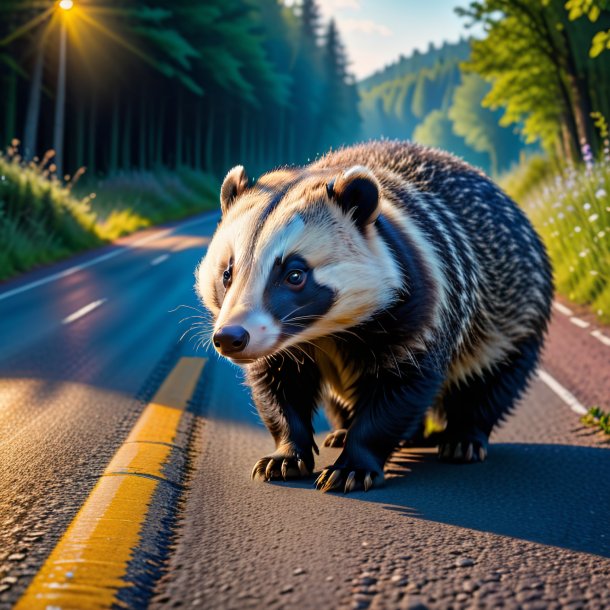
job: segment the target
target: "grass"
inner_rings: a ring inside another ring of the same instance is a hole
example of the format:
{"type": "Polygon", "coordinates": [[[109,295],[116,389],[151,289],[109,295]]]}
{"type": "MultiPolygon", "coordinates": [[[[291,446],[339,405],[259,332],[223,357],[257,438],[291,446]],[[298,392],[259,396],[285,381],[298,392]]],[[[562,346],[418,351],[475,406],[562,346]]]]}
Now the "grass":
{"type": "Polygon", "coordinates": [[[582,417],[580,421],[587,426],[598,428],[605,434],[610,436],[610,413],[604,411],[598,407],[593,407],[588,410],[587,414],[582,417]]]}
{"type": "Polygon", "coordinates": [[[49,154],[40,161],[25,164],[20,160],[15,143],[0,155],[0,281],[28,270],[69,256],[74,253],[98,246],[121,236],[152,225],[182,218],[207,209],[216,208],[218,184],[212,176],[185,167],[174,172],[164,169],[156,171],[134,171],[111,177],[97,184],[95,194],[74,183],[62,184],[54,177],[49,154]]]}
{"type": "Polygon", "coordinates": [[[574,302],[589,306],[603,323],[610,323],[610,152],[607,144],[603,159],[596,162],[589,156],[585,155],[586,162],[581,166],[569,166],[553,175],[553,169],[550,163],[535,157],[500,181],[502,186],[526,211],[544,240],[553,263],[555,279],[558,292],[574,302]]]}

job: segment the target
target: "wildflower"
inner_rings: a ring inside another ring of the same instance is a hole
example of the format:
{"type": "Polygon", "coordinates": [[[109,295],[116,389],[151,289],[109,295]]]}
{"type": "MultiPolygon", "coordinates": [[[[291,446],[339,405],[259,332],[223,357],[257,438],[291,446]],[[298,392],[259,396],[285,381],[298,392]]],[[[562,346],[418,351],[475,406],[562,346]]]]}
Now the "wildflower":
{"type": "Polygon", "coordinates": [[[602,238],[604,237],[606,233],[603,230],[598,232],[597,237],[601,239],[602,238]]]}
{"type": "Polygon", "coordinates": [[[589,216],[588,220],[591,222],[595,222],[599,217],[599,215],[597,214],[593,214],[589,216]]]}
{"type": "Polygon", "coordinates": [[[579,255],[582,258],[586,257],[586,256],[588,252],[587,250],[584,250],[580,252],[579,255]]]}
{"type": "Polygon", "coordinates": [[[589,273],[594,276],[598,275],[598,271],[596,270],[590,270],[589,273]]]}
{"type": "Polygon", "coordinates": [[[588,211],[591,207],[590,203],[586,202],[583,206],[583,209],[586,211],[588,211]]]}
{"type": "Polygon", "coordinates": [[[574,232],[579,233],[581,231],[581,227],[580,226],[576,226],[575,228],[574,226],[574,232]]]}
{"type": "Polygon", "coordinates": [[[574,206],[572,205],[567,206],[567,211],[572,212],[575,210],[574,206]]]}
{"type": "Polygon", "coordinates": [[[560,212],[557,217],[559,218],[557,219],[563,219],[564,217],[564,213],[562,212],[560,212]]]}
{"type": "Polygon", "coordinates": [[[596,191],[595,196],[597,199],[601,199],[607,196],[607,192],[602,188],[600,188],[600,189],[596,191]]]}

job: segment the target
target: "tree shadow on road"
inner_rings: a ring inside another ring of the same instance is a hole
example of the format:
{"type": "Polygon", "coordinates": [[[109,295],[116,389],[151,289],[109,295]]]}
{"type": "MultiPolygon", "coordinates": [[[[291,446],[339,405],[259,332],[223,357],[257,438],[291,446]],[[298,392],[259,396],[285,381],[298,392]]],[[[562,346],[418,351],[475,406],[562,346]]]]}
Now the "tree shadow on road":
{"type": "Polygon", "coordinates": [[[386,486],[372,492],[347,496],[373,502],[383,503],[385,509],[404,513],[409,516],[606,556],[610,556],[610,532],[606,526],[610,507],[610,453],[607,449],[564,445],[511,443],[492,445],[489,458],[484,464],[456,465],[439,463],[431,453],[419,453],[415,450],[399,450],[388,463],[386,486]]]}

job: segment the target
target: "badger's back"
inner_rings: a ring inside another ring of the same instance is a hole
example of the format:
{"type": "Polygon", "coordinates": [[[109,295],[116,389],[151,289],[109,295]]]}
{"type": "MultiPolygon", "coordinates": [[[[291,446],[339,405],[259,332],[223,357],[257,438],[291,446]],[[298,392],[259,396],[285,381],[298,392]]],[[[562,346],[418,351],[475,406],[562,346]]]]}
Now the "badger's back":
{"type": "Polygon", "coordinates": [[[435,340],[446,343],[450,380],[460,381],[503,360],[521,341],[533,336],[540,340],[546,329],[552,301],[552,277],[550,264],[542,242],[521,209],[483,173],[450,154],[411,143],[386,141],[365,144],[332,152],[310,168],[342,170],[354,165],[365,165],[373,171],[380,181],[387,204],[381,213],[391,217],[411,243],[421,251],[422,257],[434,272],[439,290],[435,340]]]}

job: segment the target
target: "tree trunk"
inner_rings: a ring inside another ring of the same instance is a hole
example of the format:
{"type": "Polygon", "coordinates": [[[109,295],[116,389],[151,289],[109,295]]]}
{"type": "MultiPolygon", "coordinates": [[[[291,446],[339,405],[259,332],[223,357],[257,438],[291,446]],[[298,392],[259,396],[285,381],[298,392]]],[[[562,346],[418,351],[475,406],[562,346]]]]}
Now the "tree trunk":
{"type": "Polygon", "coordinates": [[[181,166],[183,163],[183,148],[184,144],[183,123],[183,105],[182,101],[183,99],[182,90],[180,90],[178,97],[176,113],[176,130],[175,134],[176,138],[175,143],[175,164],[176,168],[181,166]]]}
{"type": "Polygon", "coordinates": [[[16,130],[17,86],[17,78],[15,72],[11,70],[7,78],[8,82],[6,90],[6,98],[5,129],[5,141],[3,145],[8,144],[11,140],[17,136],[16,130]]]}
{"type": "Polygon", "coordinates": [[[119,104],[118,91],[115,90],[113,95],[112,108],[111,131],[110,154],[108,173],[112,174],[117,173],[119,157],[119,104]]]}
{"type": "Polygon", "coordinates": [[[77,170],[85,165],[84,155],[85,143],[85,109],[82,97],[82,95],[79,95],[78,100],[78,105],[76,115],[76,145],[75,149],[76,165],[77,170]]]}
{"type": "Polygon", "coordinates": [[[145,98],[143,94],[140,101],[140,112],[139,135],[139,166],[141,170],[145,170],[147,166],[146,145],[146,113],[145,98]]]}
{"type": "Polygon", "coordinates": [[[87,165],[91,175],[94,175],[96,171],[96,135],[97,113],[97,107],[95,95],[94,93],[91,98],[90,113],[88,143],[88,156],[87,165]]]}
{"type": "Polygon", "coordinates": [[[33,158],[36,154],[37,147],[39,116],[40,118],[40,105],[42,86],[42,81],[44,62],[44,47],[42,41],[38,48],[30,85],[30,89],[24,133],[23,155],[26,160],[33,158]]]}
{"type": "Polygon", "coordinates": [[[159,118],[157,125],[156,140],[156,164],[160,166],[164,165],[164,144],[165,124],[166,104],[167,104],[166,100],[163,100],[160,105],[159,118]]]}
{"type": "Polygon", "coordinates": [[[195,120],[194,149],[194,165],[196,169],[200,170],[202,166],[202,132],[203,126],[202,103],[198,100],[196,109],[195,120]]]}
{"type": "Polygon", "coordinates": [[[221,169],[223,174],[229,171],[230,168],[233,167],[231,151],[231,135],[232,113],[232,109],[229,107],[225,109],[225,118],[223,127],[222,162],[223,166],[221,169]]]}
{"type": "Polygon", "coordinates": [[[240,136],[239,157],[239,162],[245,165],[247,154],[247,137],[248,133],[247,130],[248,126],[247,124],[248,120],[247,111],[245,105],[242,107],[241,114],[240,136]]]}
{"type": "Polygon", "coordinates": [[[206,170],[214,174],[213,157],[214,131],[215,125],[214,121],[215,119],[215,112],[213,104],[211,102],[208,114],[208,119],[206,127],[206,137],[205,160],[206,170]]]}
{"type": "Polygon", "coordinates": [[[131,166],[132,150],[131,151],[132,139],[132,113],[133,115],[132,103],[128,101],[127,106],[125,120],[124,124],[122,146],[122,160],[121,169],[130,170],[131,166]]]}

